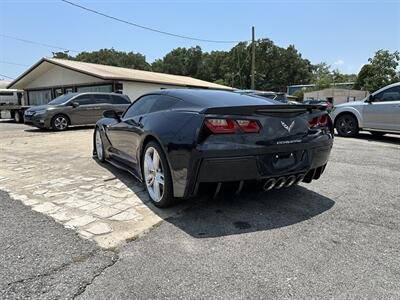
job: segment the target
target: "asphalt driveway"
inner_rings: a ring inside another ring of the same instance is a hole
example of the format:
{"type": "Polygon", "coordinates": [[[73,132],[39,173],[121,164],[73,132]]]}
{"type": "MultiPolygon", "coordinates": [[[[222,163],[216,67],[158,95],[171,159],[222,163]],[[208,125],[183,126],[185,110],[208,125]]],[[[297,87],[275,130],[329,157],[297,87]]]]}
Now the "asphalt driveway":
{"type": "MultiPolygon", "coordinates": [[[[163,298],[180,299],[307,298],[343,298],[396,299],[400,297],[400,157],[400,138],[395,136],[374,138],[367,133],[356,139],[336,138],[332,156],[324,174],[320,180],[287,189],[265,193],[248,193],[237,196],[225,195],[217,199],[197,198],[165,215],[150,211],[163,220],[161,225],[119,247],[117,252],[103,251],[92,242],[79,239],[75,233],[41,214],[32,211],[19,201],[9,200],[1,193],[0,221],[1,225],[0,244],[3,248],[0,257],[0,298],[27,298],[136,299],[163,298]]],[[[132,184],[124,175],[108,171],[126,187],[132,184]]],[[[82,163],[85,159],[82,155],[70,158],[82,163]]],[[[86,162],[86,166],[98,170],[99,166],[86,162]]],[[[74,132],[65,135],[73,142],[74,132]]],[[[76,165],[66,160],[72,171],[76,165]]],[[[14,141],[21,144],[31,139],[14,141]]]]}

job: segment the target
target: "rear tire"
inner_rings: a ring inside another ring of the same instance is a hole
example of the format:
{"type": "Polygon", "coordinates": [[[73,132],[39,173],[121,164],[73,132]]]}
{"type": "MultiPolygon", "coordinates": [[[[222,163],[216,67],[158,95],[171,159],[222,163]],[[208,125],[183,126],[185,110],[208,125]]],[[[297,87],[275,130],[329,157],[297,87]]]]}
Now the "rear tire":
{"type": "Polygon", "coordinates": [[[337,119],[336,124],[336,129],[338,133],[339,136],[346,137],[353,137],[357,135],[359,131],[358,122],[355,116],[351,114],[343,114],[337,119]]]}
{"type": "Polygon", "coordinates": [[[22,123],[23,121],[23,117],[21,113],[16,111],[14,114],[14,121],[17,123],[22,123]]]}
{"type": "Polygon", "coordinates": [[[172,178],[167,159],[160,145],[153,141],[147,143],[143,152],[142,162],[143,178],[147,191],[152,203],[156,206],[162,208],[170,206],[174,204],[176,200],[173,196],[173,191],[172,178]]]}
{"type": "Polygon", "coordinates": [[[376,137],[381,137],[385,135],[386,133],[385,132],[371,131],[370,132],[371,134],[376,137]]]}
{"type": "Polygon", "coordinates": [[[54,116],[51,122],[52,129],[58,131],[62,131],[67,130],[70,124],[68,117],[64,116],[66,115],[59,114],[59,115],[54,116]]]}

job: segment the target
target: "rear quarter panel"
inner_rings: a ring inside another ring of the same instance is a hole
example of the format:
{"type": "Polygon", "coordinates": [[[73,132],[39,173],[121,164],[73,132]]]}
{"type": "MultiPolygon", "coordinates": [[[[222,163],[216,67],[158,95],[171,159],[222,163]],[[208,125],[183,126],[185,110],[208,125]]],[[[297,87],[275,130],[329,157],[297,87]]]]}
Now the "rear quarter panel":
{"type": "Polygon", "coordinates": [[[357,119],[359,126],[361,129],[364,125],[363,114],[363,105],[358,105],[356,106],[345,106],[341,107],[339,106],[331,113],[331,117],[333,121],[334,124],[336,124],[337,117],[343,113],[350,113],[354,115],[357,119]]]}
{"type": "Polygon", "coordinates": [[[145,115],[141,121],[145,130],[141,138],[140,146],[137,155],[140,162],[143,151],[144,141],[150,136],[154,137],[162,146],[167,156],[171,171],[174,187],[174,195],[177,197],[183,197],[187,185],[188,177],[191,175],[188,173],[192,168],[193,161],[196,156],[196,142],[204,117],[203,115],[194,112],[180,111],[164,111],[145,115]]]}

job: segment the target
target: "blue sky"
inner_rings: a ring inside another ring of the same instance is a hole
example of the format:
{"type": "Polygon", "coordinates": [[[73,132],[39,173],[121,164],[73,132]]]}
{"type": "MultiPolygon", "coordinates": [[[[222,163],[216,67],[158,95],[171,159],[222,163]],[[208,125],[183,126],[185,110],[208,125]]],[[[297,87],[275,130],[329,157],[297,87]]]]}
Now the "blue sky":
{"type": "MultiPolygon", "coordinates": [[[[189,1],[94,1],[72,0],[70,1],[143,25],[174,33],[208,39],[225,40],[246,40],[251,38],[251,26],[255,25],[257,38],[269,38],[282,48],[292,44],[307,58],[313,63],[326,62],[345,73],[357,73],[362,65],[379,49],[400,50],[400,1],[319,1],[315,0],[299,1],[189,1]]],[[[234,44],[221,44],[197,42],[166,36],[125,25],[79,9],[57,0],[47,1],[38,1],[0,0],[0,34],[12,36],[81,51],[89,51],[113,47],[118,50],[138,52],[144,54],[149,62],[163,56],[173,48],[200,45],[204,51],[230,49],[234,44]]],[[[3,62],[12,62],[30,66],[44,56],[51,56],[51,52],[57,50],[41,46],[28,44],[0,36],[0,73],[14,78],[24,71],[27,67],[8,64],[3,62]]]]}

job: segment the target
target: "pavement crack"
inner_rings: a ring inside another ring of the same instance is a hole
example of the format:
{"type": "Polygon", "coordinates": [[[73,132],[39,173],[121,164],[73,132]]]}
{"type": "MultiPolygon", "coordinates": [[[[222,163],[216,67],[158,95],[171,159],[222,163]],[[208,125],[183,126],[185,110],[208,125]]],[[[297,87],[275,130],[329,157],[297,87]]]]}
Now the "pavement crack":
{"type": "Polygon", "coordinates": [[[45,277],[53,275],[64,270],[70,266],[75,264],[82,263],[86,261],[95,254],[98,250],[97,249],[95,250],[90,252],[86,255],[82,255],[74,257],[73,257],[71,261],[63,264],[58,267],[50,269],[49,271],[29,277],[20,279],[9,283],[7,285],[9,288],[14,285],[39,279],[45,277]]]}
{"type": "Polygon", "coordinates": [[[103,272],[107,269],[111,267],[119,260],[119,256],[118,255],[114,255],[116,256],[113,256],[110,262],[99,270],[94,274],[89,282],[84,282],[84,283],[73,296],[72,299],[75,299],[86,291],[87,287],[91,285],[95,280],[98,277],[103,274],[103,272]]]}

